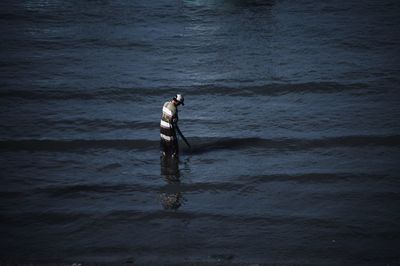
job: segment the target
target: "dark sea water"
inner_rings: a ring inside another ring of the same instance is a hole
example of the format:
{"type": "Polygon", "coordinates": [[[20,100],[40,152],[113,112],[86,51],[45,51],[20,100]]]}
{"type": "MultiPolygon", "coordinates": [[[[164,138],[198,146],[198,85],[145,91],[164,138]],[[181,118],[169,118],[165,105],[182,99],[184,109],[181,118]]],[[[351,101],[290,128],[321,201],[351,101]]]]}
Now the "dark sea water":
{"type": "Polygon", "coordinates": [[[396,0],[330,1],[193,0],[189,1],[154,0],[84,1],[5,0],[0,3],[0,181],[0,263],[107,263],[128,264],[208,262],[212,263],[343,264],[400,265],[400,219],[400,4],[396,0]],[[162,104],[177,93],[185,95],[185,107],[179,106],[180,127],[192,146],[190,151],[182,141],[180,161],[159,161],[159,123],[162,104]]]}

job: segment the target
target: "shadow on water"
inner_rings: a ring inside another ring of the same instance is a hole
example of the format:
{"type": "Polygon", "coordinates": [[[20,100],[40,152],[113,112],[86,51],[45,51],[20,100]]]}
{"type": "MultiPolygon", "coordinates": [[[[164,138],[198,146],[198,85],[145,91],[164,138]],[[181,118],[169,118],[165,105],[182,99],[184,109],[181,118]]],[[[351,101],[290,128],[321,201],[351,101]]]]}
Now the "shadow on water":
{"type": "Polygon", "coordinates": [[[180,178],[179,159],[166,157],[160,157],[161,171],[161,175],[167,183],[166,190],[161,194],[161,198],[162,204],[164,209],[168,210],[176,210],[182,205],[183,197],[181,192],[180,183],[180,178]]]}
{"type": "Polygon", "coordinates": [[[224,150],[228,150],[247,149],[253,147],[258,147],[269,146],[273,144],[272,141],[264,139],[258,138],[222,138],[220,139],[211,140],[209,139],[191,139],[192,147],[189,149],[183,149],[183,154],[190,155],[201,154],[215,151],[224,150]]]}

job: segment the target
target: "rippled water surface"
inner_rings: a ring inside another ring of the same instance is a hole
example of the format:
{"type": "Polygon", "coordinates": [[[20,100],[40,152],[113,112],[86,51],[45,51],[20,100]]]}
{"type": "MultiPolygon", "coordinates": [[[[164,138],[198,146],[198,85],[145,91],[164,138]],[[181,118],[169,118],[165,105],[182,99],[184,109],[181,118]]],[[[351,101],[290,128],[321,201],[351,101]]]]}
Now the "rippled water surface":
{"type": "Polygon", "coordinates": [[[256,0],[156,1],[24,1],[2,1],[0,5],[0,163],[1,167],[0,210],[0,262],[21,263],[196,263],[369,264],[399,264],[400,229],[398,225],[400,209],[399,159],[400,153],[400,62],[400,5],[395,1],[260,1],[256,0]],[[177,93],[185,95],[185,106],[179,106],[180,127],[192,146],[189,150],[182,141],[180,160],[159,160],[159,122],[162,104],[177,93]]]}

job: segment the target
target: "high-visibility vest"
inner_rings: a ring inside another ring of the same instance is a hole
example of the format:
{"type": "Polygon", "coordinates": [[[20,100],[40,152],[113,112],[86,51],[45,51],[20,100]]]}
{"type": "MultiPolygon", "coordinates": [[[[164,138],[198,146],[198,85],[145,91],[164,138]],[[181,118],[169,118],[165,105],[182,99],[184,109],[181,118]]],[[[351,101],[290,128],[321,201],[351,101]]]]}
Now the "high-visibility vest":
{"type": "Polygon", "coordinates": [[[176,133],[173,127],[173,121],[177,122],[178,118],[178,111],[176,107],[172,102],[173,101],[167,101],[163,106],[161,119],[160,124],[160,137],[165,140],[168,141],[173,141],[176,137],[176,133]]]}

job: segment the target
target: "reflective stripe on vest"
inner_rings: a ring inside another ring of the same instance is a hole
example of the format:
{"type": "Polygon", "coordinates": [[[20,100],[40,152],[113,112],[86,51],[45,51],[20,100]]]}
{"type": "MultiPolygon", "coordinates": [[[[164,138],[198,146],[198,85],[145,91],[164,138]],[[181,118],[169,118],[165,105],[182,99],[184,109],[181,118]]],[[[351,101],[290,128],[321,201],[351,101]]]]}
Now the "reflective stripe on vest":
{"type": "Polygon", "coordinates": [[[169,110],[165,105],[163,108],[163,113],[170,117],[172,117],[172,115],[173,115],[171,110],[169,110]]]}
{"type": "Polygon", "coordinates": [[[173,104],[172,102],[166,102],[163,107],[162,110],[162,115],[160,123],[160,134],[161,138],[167,141],[175,140],[174,139],[176,134],[174,130],[173,125],[172,123],[173,119],[177,118],[177,110],[173,104]]]}
{"type": "Polygon", "coordinates": [[[165,140],[170,141],[172,141],[174,138],[171,136],[167,136],[161,133],[160,132],[160,137],[165,140]]]}
{"type": "Polygon", "coordinates": [[[166,128],[172,128],[172,124],[170,124],[170,123],[163,120],[161,120],[160,125],[161,127],[166,128]]]}

